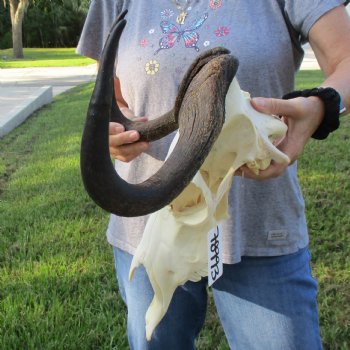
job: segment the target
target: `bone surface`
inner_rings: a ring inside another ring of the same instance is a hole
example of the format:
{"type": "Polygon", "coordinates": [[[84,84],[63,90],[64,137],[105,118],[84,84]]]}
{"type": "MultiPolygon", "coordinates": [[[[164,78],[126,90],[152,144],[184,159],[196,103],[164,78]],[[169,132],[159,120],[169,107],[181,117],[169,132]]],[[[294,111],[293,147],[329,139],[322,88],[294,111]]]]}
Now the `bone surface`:
{"type": "MultiPolygon", "coordinates": [[[[240,167],[245,164],[256,173],[267,168],[272,161],[284,164],[289,164],[289,158],[274,146],[286,135],[287,126],[278,118],[260,113],[253,109],[250,103],[250,97],[248,93],[241,90],[236,77],[230,85],[225,102],[225,122],[220,134],[203,164],[190,183],[177,198],[168,205],[151,215],[146,225],[142,239],[136,251],[131,265],[129,278],[131,279],[135,270],[140,264],[144,265],[154,291],[154,297],[146,313],[146,336],[149,341],[154,330],[166,313],[176,288],[188,281],[198,281],[203,277],[207,276],[207,233],[221,221],[228,218],[228,194],[231,186],[234,173],[240,167]]],[[[169,152],[174,148],[177,142],[175,138],[169,152]]]]}

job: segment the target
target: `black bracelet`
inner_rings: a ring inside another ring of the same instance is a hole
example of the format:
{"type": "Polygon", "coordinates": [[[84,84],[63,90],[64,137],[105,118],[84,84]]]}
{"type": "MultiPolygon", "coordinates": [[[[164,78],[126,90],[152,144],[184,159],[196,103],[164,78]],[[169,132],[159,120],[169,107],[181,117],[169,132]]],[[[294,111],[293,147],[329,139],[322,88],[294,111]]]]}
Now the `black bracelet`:
{"type": "Polygon", "coordinates": [[[309,97],[314,96],[318,97],[323,101],[325,110],[324,111],[324,117],[321,123],[317,129],[312,136],[312,138],[320,140],[326,139],[329,134],[339,128],[340,123],[339,116],[340,96],[338,92],[334,89],[329,87],[325,88],[321,88],[316,88],[297,91],[290,92],[282,97],[284,99],[290,99],[298,97],[309,97]]]}

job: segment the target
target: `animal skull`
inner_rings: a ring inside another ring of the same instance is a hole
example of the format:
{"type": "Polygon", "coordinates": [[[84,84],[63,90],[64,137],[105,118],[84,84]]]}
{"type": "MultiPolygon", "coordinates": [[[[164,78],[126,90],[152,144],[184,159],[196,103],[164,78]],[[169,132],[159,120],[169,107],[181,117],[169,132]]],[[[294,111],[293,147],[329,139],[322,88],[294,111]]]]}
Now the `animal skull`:
{"type": "Polygon", "coordinates": [[[272,145],[286,133],[286,127],[279,119],[256,112],[250,105],[248,94],[241,91],[234,77],[238,68],[238,61],[225,48],[215,48],[202,53],[189,68],[180,85],[174,108],[167,113],[146,123],[130,121],[123,116],[115,101],[113,74],[118,42],[126,23],[126,11],[124,11],[113,25],[101,56],[99,70],[87,114],[81,145],[81,174],[86,191],[101,208],[120,216],[138,216],[153,213],[146,226],[142,241],[137,249],[130,271],[130,278],[139,263],[145,264],[155,295],[146,315],[146,335],[149,340],[153,331],[166,312],[176,287],[183,284],[188,280],[197,281],[207,274],[206,237],[208,231],[227,216],[228,193],[235,170],[245,164],[256,172],[267,167],[272,160],[281,163],[288,163],[289,158],[272,145]],[[116,172],[109,154],[108,126],[111,120],[123,124],[126,130],[138,130],[141,140],[152,141],[161,138],[178,129],[178,142],[174,141],[172,151],[163,165],[156,173],[141,184],[127,183],[116,172]]]}
{"type": "MultiPolygon", "coordinates": [[[[207,252],[207,233],[221,221],[228,218],[228,195],[234,172],[240,167],[245,164],[256,173],[267,168],[272,160],[278,163],[289,164],[289,158],[276,148],[275,144],[284,137],[287,127],[279,118],[257,112],[251,105],[249,94],[240,89],[236,77],[230,85],[226,98],[226,116],[224,125],[219,136],[202,166],[188,186],[168,205],[151,215],[146,225],[142,239],[137,249],[131,265],[129,278],[131,279],[135,270],[140,263],[144,265],[154,290],[154,297],[146,313],[146,336],[149,341],[155,328],[166,313],[176,288],[188,281],[198,281],[208,274],[207,265],[208,261],[207,252]]],[[[174,139],[171,150],[178,140],[174,139]]]]}

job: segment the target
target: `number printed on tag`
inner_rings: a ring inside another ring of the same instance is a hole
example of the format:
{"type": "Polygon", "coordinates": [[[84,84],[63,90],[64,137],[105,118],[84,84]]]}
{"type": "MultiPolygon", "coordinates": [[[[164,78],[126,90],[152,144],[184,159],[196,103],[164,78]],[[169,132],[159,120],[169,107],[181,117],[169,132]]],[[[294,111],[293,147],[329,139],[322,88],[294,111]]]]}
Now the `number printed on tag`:
{"type": "Polygon", "coordinates": [[[222,252],[222,248],[221,225],[219,225],[208,232],[208,285],[210,286],[222,275],[223,271],[222,252]]]}

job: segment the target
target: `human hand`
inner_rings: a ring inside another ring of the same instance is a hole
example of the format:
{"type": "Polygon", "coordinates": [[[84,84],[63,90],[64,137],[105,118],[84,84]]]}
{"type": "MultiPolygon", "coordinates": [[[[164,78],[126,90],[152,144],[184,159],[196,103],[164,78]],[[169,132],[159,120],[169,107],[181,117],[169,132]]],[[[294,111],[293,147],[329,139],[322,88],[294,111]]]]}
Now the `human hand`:
{"type": "MultiPolygon", "coordinates": [[[[292,163],[298,158],[303,151],[304,147],[321,122],[324,114],[324,106],[322,101],[317,97],[310,97],[308,98],[300,97],[288,100],[258,97],[251,100],[252,106],[258,111],[264,113],[282,116],[282,120],[287,124],[288,128],[287,134],[277,147],[288,156],[292,163]]],[[[278,164],[272,161],[269,167],[265,170],[260,171],[258,175],[256,174],[246,166],[241,167],[238,173],[252,179],[261,180],[272,178],[279,176],[285,171],[288,165],[282,164],[278,164]]]]}
{"type": "MultiPolygon", "coordinates": [[[[133,130],[125,131],[124,125],[114,122],[109,122],[109,150],[112,157],[121,161],[126,162],[130,162],[142,153],[147,150],[149,146],[149,142],[136,142],[139,140],[140,136],[138,132],[133,130]]],[[[121,110],[125,116],[131,119],[136,119],[132,112],[127,108],[122,108],[121,110]]],[[[148,121],[147,117],[137,118],[137,121],[148,121]]]]}

